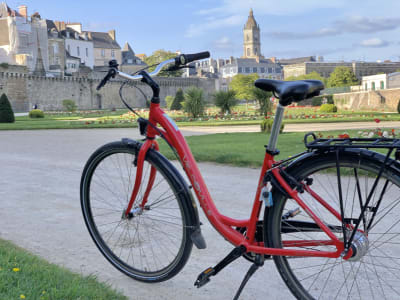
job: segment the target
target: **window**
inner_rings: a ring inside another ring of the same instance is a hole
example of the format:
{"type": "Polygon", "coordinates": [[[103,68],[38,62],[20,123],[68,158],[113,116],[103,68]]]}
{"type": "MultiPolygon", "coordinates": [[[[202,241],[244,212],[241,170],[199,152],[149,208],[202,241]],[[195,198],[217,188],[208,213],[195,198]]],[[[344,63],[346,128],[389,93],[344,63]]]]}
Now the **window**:
{"type": "MultiPolygon", "coordinates": [[[[281,68],[276,68],[275,72],[276,70],[276,73],[281,73],[281,68]]],[[[326,77],[328,77],[327,75],[326,77]]]]}
{"type": "Polygon", "coordinates": [[[250,48],[247,48],[247,56],[250,56],[250,48]]]}
{"type": "Polygon", "coordinates": [[[242,67],[238,67],[238,73],[242,73],[242,67]]]}
{"type": "Polygon", "coordinates": [[[249,41],[249,35],[246,36],[247,41],[249,41]]]}
{"type": "Polygon", "coordinates": [[[132,64],[133,63],[133,59],[129,59],[127,60],[128,64],[132,64]]]}
{"type": "Polygon", "coordinates": [[[90,56],[89,55],[89,52],[87,47],[86,49],[86,57],[90,56]]]}
{"type": "Polygon", "coordinates": [[[263,67],[260,68],[260,73],[265,73],[265,68],[263,67]]]}
{"type": "Polygon", "coordinates": [[[375,90],[375,82],[372,82],[372,90],[375,90]]]}
{"type": "Polygon", "coordinates": [[[254,53],[256,56],[257,54],[257,48],[255,48],[254,53]]]}
{"type": "Polygon", "coordinates": [[[268,73],[272,73],[272,68],[268,68],[268,73]]]}
{"type": "Polygon", "coordinates": [[[111,57],[113,57],[114,59],[115,55],[115,50],[111,50],[111,57]]]}
{"type": "Polygon", "coordinates": [[[380,81],[380,89],[384,89],[385,88],[384,83],[384,81],[380,81]]]}
{"type": "Polygon", "coordinates": [[[233,73],[234,71],[234,69],[232,68],[230,68],[230,73],[233,73]]]}
{"type": "Polygon", "coordinates": [[[58,44],[56,43],[54,44],[53,45],[53,50],[54,54],[57,54],[58,52],[58,44]]]}
{"type": "Polygon", "coordinates": [[[78,45],[77,50],[77,55],[80,56],[80,49],[78,45]]]}
{"type": "Polygon", "coordinates": [[[257,73],[257,67],[253,67],[253,73],[257,73]]]}
{"type": "Polygon", "coordinates": [[[105,57],[105,50],[103,49],[101,49],[101,56],[104,57],[105,57]]]}
{"type": "Polygon", "coordinates": [[[250,67],[245,67],[245,73],[250,73],[250,67]]]}

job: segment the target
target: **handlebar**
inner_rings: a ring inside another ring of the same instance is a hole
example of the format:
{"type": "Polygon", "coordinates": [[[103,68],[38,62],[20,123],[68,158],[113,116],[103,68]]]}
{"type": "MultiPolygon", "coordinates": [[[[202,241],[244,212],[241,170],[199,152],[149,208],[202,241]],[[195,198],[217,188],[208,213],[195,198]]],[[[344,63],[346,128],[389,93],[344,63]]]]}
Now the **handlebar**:
{"type": "MultiPolygon", "coordinates": [[[[160,73],[161,70],[167,65],[174,64],[173,68],[174,67],[179,67],[187,64],[194,61],[202,59],[209,58],[211,54],[207,51],[193,54],[182,54],[174,58],[166,60],[162,62],[156,67],[154,71],[148,74],[151,77],[155,76],[160,73]]],[[[117,75],[126,79],[134,81],[135,80],[139,80],[143,79],[143,75],[141,74],[133,76],[122,72],[118,70],[118,66],[117,61],[113,60],[109,62],[109,70],[107,74],[100,83],[97,87],[97,90],[101,89],[107,82],[111,78],[115,78],[116,74],[117,75]]]]}

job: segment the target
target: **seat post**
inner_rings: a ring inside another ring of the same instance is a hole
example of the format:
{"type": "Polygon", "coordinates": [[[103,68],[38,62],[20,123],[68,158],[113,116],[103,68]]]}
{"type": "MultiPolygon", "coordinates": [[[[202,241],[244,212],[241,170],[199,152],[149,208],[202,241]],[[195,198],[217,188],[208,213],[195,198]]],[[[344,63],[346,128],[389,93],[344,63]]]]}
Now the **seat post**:
{"type": "Polygon", "coordinates": [[[276,150],[277,139],[278,137],[283,118],[284,110],[284,106],[278,103],[272,128],[267,150],[271,151],[272,152],[276,150]]]}

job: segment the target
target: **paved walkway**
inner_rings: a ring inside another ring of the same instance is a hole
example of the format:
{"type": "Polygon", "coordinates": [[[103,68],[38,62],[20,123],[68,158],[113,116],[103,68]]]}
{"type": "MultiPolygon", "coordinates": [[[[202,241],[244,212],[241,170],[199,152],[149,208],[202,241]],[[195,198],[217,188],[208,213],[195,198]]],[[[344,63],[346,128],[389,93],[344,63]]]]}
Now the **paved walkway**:
{"type": "MultiPolygon", "coordinates": [[[[134,281],[116,270],[105,260],[91,240],[82,218],[79,200],[79,188],[81,172],[89,155],[102,144],[125,137],[138,138],[136,129],[83,129],[77,130],[0,131],[0,173],[1,183],[0,238],[6,239],[52,262],[82,274],[96,274],[100,280],[110,283],[132,299],[211,299],[232,299],[244,275],[250,265],[245,259],[238,260],[200,289],[193,286],[198,274],[206,268],[215,264],[233,249],[212,227],[201,212],[202,229],[208,245],[206,250],[193,249],[191,257],[182,272],[169,281],[151,285],[134,281]]],[[[258,169],[237,168],[203,163],[199,165],[218,208],[225,214],[235,217],[244,218],[249,216],[259,173],[258,169]]],[[[244,291],[242,299],[293,299],[280,278],[272,262],[268,261],[262,269],[255,274],[244,291]]]]}

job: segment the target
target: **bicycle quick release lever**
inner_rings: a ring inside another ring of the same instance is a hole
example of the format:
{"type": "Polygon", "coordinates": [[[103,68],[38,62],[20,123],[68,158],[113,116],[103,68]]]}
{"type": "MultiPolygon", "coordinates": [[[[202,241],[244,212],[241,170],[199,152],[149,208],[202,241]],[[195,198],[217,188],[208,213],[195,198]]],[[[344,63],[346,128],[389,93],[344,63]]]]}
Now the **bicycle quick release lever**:
{"type": "Polygon", "coordinates": [[[100,90],[110,79],[111,78],[115,78],[116,74],[117,74],[118,66],[119,66],[116,60],[110,60],[109,63],[109,68],[110,68],[107,74],[100,83],[97,87],[96,90],[100,90]]]}

